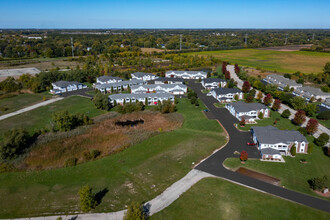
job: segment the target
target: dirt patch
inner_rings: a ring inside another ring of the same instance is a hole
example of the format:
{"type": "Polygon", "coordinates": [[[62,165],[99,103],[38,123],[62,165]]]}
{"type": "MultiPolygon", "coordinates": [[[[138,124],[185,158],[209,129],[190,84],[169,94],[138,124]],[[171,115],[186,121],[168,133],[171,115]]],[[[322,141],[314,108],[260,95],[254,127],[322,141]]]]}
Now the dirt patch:
{"type": "Polygon", "coordinates": [[[161,52],[165,52],[165,50],[164,49],[152,48],[141,48],[141,51],[144,53],[161,52]]]}
{"type": "Polygon", "coordinates": [[[30,153],[24,161],[24,168],[31,169],[50,169],[65,166],[65,162],[70,158],[77,158],[79,164],[91,159],[87,157],[90,150],[97,150],[101,151],[100,158],[123,150],[140,142],[149,138],[154,135],[159,133],[173,130],[181,126],[183,122],[183,118],[179,113],[163,114],[158,112],[148,111],[143,112],[138,112],[122,115],[110,114],[109,118],[103,117],[104,120],[97,118],[94,125],[79,128],[69,132],[50,133],[40,138],[37,142],[36,146],[32,148],[30,153]],[[143,119],[144,123],[140,123],[133,126],[118,126],[115,122],[122,121],[134,121],[143,119]]]}
{"type": "Polygon", "coordinates": [[[250,77],[251,76],[257,77],[260,76],[262,78],[264,78],[269,75],[273,74],[275,73],[270,71],[258,70],[254,68],[246,67],[244,69],[250,77]]]}
{"type": "Polygon", "coordinates": [[[311,48],[312,44],[305,44],[303,45],[290,45],[274,47],[261,48],[257,48],[260,50],[264,50],[281,51],[299,51],[300,49],[307,48],[311,48]]]}
{"type": "Polygon", "coordinates": [[[246,168],[242,167],[240,167],[236,172],[241,174],[247,176],[257,179],[261,181],[269,183],[273,185],[279,186],[280,184],[280,180],[264,174],[250,170],[246,168]]]}
{"type": "MultiPolygon", "coordinates": [[[[81,64],[80,64],[76,61],[57,60],[52,60],[54,61],[45,61],[30,63],[25,64],[13,65],[0,64],[0,69],[10,69],[25,68],[29,68],[33,67],[43,71],[44,70],[56,69],[57,67],[61,69],[66,69],[67,67],[72,68],[76,68],[77,65],[83,65],[81,64]]],[[[16,78],[16,76],[13,77],[16,78]]]]}

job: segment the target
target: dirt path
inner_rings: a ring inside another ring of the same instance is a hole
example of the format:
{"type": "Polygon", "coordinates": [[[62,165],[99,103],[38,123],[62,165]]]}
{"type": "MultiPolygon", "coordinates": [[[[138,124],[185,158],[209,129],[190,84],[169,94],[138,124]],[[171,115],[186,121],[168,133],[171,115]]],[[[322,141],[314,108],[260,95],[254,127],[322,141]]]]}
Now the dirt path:
{"type": "Polygon", "coordinates": [[[29,111],[35,109],[39,107],[48,105],[55,102],[64,99],[61,97],[57,97],[59,98],[54,98],[40,103],[34,104],[36,105],[29,106],[27,107],[14,112],[10,113],[0,116],[0,121],[13,116],[29,111]]]}

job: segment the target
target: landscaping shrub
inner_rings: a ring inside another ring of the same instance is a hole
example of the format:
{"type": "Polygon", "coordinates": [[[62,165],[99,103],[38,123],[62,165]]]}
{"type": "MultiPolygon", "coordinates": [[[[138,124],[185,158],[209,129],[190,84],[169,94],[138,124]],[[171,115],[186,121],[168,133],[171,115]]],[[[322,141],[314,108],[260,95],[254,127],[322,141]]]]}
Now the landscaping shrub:
{"type": "Polygon", "coordinates": [[[283,118],[289,118],[291,114],[291,112],[287,109],[283,111],[281,115],[283,118]]]}
{"type": "Polygon", "coordinates": [[[262,112],[260,112],[258,116],[259,119],[263,119],[264,116],[262,112]]]}
{"type": "Polygon", "coordinates": [[[322,177],[316,177],[309,180],[308,181],[308,182],[310,186],[313,190],[317,190],[321,191],[322,190],[328,186],[328,179],[326,175],[322,177]]]}
{"type": "Polygon", "coordinates": [[[66,167],[75,166],[77,165],[78,159],[74,157],[67,159],[65,163],[65,165],[66,167]]]}
{"type": "Polygon", "coordinates": [[[295,156],[296,154],[296,148],[295,144],[291,147],[290,152],[292,156],[295,156]]]}
{"type": "Polygon", "coordinates": [[[144,110],[144,106],[142,102],[139,102],[135,103],[129,103],[122,105],[118,105],[113,109],[117,112],[123,114],[129,113],[136,112],[144,110]]]}
{"type": "Polygon", "coordinates": [[[304,127],[300,127],[299,126],[298,131],[305,136],[307,135],[307,132],[305,128],[304,127]]]}
{"type": "Polygon", "coordinates": [[[97,206],[97,202],[95,198],[95,194],[92,192],[92,188],[88,185],[81,188],[78,193],[80,197],[80,206],[82,211],[84,212],[88,212],[92,209],[93,209],[97,206]]]}
{"type": "Polygon", "coordinates": [[[79,126],[84,125],[92,124],[94,122],[89,117],[84,114],[78,113],[76,115],[72,115],[67,111],[63,111],[55,113],[53,113],[52,118],[52,119],[55,123],[57,127],[60,131],[69,131],[79,126]]]}
{"type": "Polygon", "coordinates": [[[322,133],[319,137],[315,139],[315,143],[319,146],[324,146],[329,140],[329,135],[325,133],[322,133]]]}
{"type": "Polygon", "coordinates": [[[330,120],[330,111],[324,111],[322,112],[317,115],[317,119],[324,120],[330,120]]]}
{"type": "Polygon", "coordinates": [[[306,115],[304,111],[302,110],[298,110],[295,115],[294,120],[293,118],[293,123],[295,123],[297,125],[301,125],[305,122],[306,118],[306,115]]]}
{"type": "Polygon", "coordinates": [[[242,161],[246,161],[248,158],[248,153],[246,151],[242,151],[240,156],[240,160],[242,161]]]}
{"type": "Polygon", "coordinates": [[[147,216],[145,212],[144,211],[143,206],[142,204],[133,202],[129,205],[127,210],[123,219],[126,220],[143,220],[147,219],[147,216]]]}

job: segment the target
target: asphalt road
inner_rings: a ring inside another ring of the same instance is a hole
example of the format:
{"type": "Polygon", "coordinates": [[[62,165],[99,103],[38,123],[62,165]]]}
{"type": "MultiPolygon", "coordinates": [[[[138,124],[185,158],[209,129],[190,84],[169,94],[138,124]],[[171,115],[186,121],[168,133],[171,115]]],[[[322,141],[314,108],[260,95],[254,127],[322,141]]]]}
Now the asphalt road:
{"type": "Polygon", "coordinates": [[[212,96],[207,96],[200,91],[204,88],[200,83],[195,83],[195,80],[190,80],[188,86],[192,88],[210,111],[207,115],[210,119],[217,119],[222,124],[229,134],[230,139],[227,145],[199,164],[195,169],[203,171],[211,174],[255,189],[261,191],[301,204],[330,213],[330,202],[325,200],[310,196],[281,187],[274,185],[230,171],[223,167],[223,163],[226,158],[239,156],[232,154],[235,150],[240,152],[243,150],[247,151],[249,158],[260,158],[259,153],[256,147],[246,145],[246,142],[253,141],[250,132],[244,132],[238,131],[233,125],[239,121],[234,117],[224,108],[217,108],[213,105],[216,101],[212,96]]]}

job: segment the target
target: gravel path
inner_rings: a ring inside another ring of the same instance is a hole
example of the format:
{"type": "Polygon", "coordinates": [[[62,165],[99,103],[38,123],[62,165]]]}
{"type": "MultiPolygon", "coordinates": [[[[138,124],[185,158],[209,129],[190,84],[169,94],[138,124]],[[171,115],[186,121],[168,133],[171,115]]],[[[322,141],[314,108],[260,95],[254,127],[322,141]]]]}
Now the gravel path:
{"type": "Polygon", "coordinates": [[[4,120],[5,119],[22,113],[35,109],[39,107],[48,105],[55,102],[64,99],[61,97],[57,97],[59,98],[55,98],[45,101],[44,101],[40,103],[27,107],[14,112],[10,113],[0,116],[0,120],[4,120]]]}

